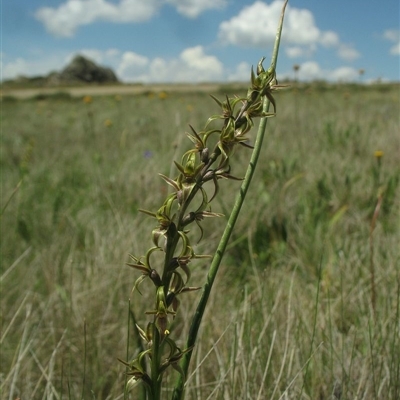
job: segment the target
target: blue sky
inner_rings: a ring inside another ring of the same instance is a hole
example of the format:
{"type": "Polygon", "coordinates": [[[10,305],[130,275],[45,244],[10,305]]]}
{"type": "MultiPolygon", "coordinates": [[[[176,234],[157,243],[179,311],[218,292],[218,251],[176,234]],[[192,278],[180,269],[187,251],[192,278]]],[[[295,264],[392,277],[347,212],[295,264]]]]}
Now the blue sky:
{"type": "MultiPolygon", "coordinates": [[[[250,0],[0,0],[2,25],[1,30],[2,79],[41,75],[61,69],[77,54],[82,54],[103,65],[111,67],[123,82],[172,82],[237,81],[248,80],[251,65],[255,65],[263,55],[268,65],[283,0],[258,1],[250,0]]],[[[293,77],[293,64],[301,66],[298,75],[300,80],[322,79],[332,81],[399,81],[400,34],[399,27],[399,0],[289,0],[278,66],[278,78],[293,77]],[[366,70],[360,77],[359,70],[366,70]]]]}

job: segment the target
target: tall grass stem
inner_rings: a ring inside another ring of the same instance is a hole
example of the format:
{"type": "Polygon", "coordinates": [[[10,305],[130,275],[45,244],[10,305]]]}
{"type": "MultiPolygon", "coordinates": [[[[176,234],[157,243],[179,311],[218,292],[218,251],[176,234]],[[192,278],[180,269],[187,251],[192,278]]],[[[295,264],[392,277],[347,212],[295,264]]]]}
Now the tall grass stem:
{"type": "MultiPolygon", "coordinates": [[[[253,152],[243,181],[236,199],[231,213],[208,272],[202,295],[192,321],[187,342],[187,349],[194,346],[210,293],[229,240],[240,212],[253,177],[255,170],[262,148],[267,122],[267,117],[263,117],[260,121],[253,152]]],[[[181,365],[184,375],[180,375],[176,384],[172,398],[174,400],[182,400],[184,397],[184,378],[187,374],[189,367],[192,351],[189,351],[183,356],[181,365]]],[[[288,0],[286,0],[283,7],[280,22],[277,31],[273,53],[269,70],[275,72],[276,67],[283,24],[285,10],[288,0]]],[[[265,96],[263,104],[263,110],[266,114],[269,111],[270,103],[269,99],[265,96]]]]}

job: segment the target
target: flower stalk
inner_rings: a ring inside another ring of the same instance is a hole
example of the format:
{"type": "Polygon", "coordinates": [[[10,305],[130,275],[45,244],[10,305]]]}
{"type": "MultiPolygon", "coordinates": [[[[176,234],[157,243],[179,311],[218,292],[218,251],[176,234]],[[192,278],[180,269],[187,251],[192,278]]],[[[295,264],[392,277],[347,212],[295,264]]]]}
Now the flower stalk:
{"type": "Polygon", "coordinates": [[[282,29],[286,0],[284,4],[275,43],[271,64],[267,71],[263,66],[264,57],[258,63],[256,71],[251,70],[251,85],[245,98],[227,96],[223,102],[212,96],[222,112],[210,117],[202,131],[198,132],[192,127],[188,136],[195,146],[185,153],[179,163],[175,162],[179,175],[174,179],[163,175],[159,175],[174,190],[167,197],[161,207],[155,212],[140,210],[156,219],[158,225],[152,232],[153,245],[143,257],[131,256],[133,262],[128,265],[142,273],[135,283],[134,288],[138,289],[141,283],[149,278],[154,285],[155,297],[155,308],[145,312],[153,317],[146,330],[138,327],[141,336],[147,345],[147,349],[141,352],[131,362],[123,362],[128,368],[128,374],[133,377],[127,382],[130,389],[141,381],[145,386],[149,400],[160,400],[163,374],[170,366],[180,373],[172,396],[172,400],[184,400],[184,386],[192,352],[209,295],[221,261],[250,184],[261,150],[267,118],[275,116],[276,106],[272,93],[282,87],[276,80],[276,65],[282,29]],[[187,285],[191,275],[189,265],[193,260],[210,256],[196,254],[191,244],[187,227],[195,222],[203,237],[202,222],[204,218],[222,216],[211,211],[210,203],[218,195],[220,179],[238,179],[230,174],[230,165],[233,154],[238,145],[249,147],[247,134],[254,125],[253,118],[261,118],[255,145],[247,171],[224,232],[211,264],[198,306],[192,321],[185,350],[180,350],[171,334],[171,323],[178,311],[181,296],[188,292],[201,289],[187,285]],[[211,183],[214,187],[214,195],[209,199],[204,186],[211,183]],[[154,254],[163,253],[163,265],[155,265],[154,254]],[[146,370],[146,358],[150,358],[150,371],[146,370]],[[222,127],[214,127],[220,120],[222,127]],[[193,208],[193,199],[199,206],[193,208]],[[268,111],[272,103],[273,112],[268,111]]]}

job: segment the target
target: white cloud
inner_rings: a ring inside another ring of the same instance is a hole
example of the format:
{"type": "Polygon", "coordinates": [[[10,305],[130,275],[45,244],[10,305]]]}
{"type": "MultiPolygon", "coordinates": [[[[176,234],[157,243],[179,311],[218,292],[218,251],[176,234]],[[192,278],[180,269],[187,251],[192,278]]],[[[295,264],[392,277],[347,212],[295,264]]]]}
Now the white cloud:
{"type": "Polygon", "coordinates": [[[393,45],[390,49],[390,54],[393,55],[400,55],[400,42],[396,43],[398,44],[393,45]]]}
{"type": "Polygon", "coordinates": [[[285,50],[286,53],[289,58],[297,58],[303,56],[304,52],[303,48],[298,46],[293,46],[295,47],[286,47],[285,50]]]}
{"type": "Polygon", "coordinates": [[[119,55],[120,54],[120,50],[119,50],[115,48],[110,48],[112,49],[107,49],[105,52],[106,57],[109,58],[113,58],[119,55]]]}
{"type": "Polygon", "coordinates": [[[392,42],[396,43],[390,48],[390,54],[393,55],[400,55],[400,31],[395,29],[389,29],[384,32],[383,37],[391,42],[392,42]]]}
{"type": "Polygon", "coordinates": [[[55,54],[50,56],[30,59],[26,59],[21,57],[11,59],[5,55],[2,57],[1,68],[2,74],[1,79],[7,80],[8,79],[14,79],[20,76],[30,77],[43,75],[53,71],[62,69],[65,65],[65,57],[59,54],[55,54]]]}
{"type": "Polygon", "coordinates": [[[339,45],[340,41],[338,36],[335,32],[331,31],[324,31],[326,32],[321,32],[320,39],[319,37],[319,42],[325,47],[334,47],[338,45],[339,45]]]}
{"type": "Polygon", "coordinates": [[[337,81],[344,82],[354,81],[358,79],[360,75],[360,70],[352,67],[346,66],[342,67],[340,67],[333,70],[329,72],[330,79],[333,80],[337,81]]]}
{"type": "Polygon", "coordinates": [[[389,29],[385,31],[383,35],[385,39],[390,40],[388,41],[396,42],[400,40],[400,31],[395,29],[389,29]]]}
{"type": "Polygon", "coordinates": [[[320,40],[322,33],[315,24],[314,18],[312,13],[308,10],[304,9],[298,9],[289,7],[287,16],[285,16],[286,20],[284,32],[282,35],[282,40],[292,44],[305,45],[309,45],[317,42],[320,40]]]}
{"type": "Polygon", "coordinates": [[[165,0],[170,4],[174,6],[180,14],[190,18],[195,18],[203,12],[210,9],[215,9],[222,8],[226,6],[226,0],[165,0]]]}
{"type": "Polygon", "coordinates": [[[155,0],[121,0],[117,5],[106,0],[68,0],[57,8],[43,7],[37,10],[35,17],[44,24],[45,28],[52,34],[56,36],[67,37],[73,36],[78,27],[83,25],[87,25],[99,20],[121,23],[132,22],[141,22],[150,19],[157,11],[159,7],[159,1],[155,0]]]}
{"type": "Polygon", "coordinates": [[[359,58],[360,57],[360,53],[351,46],[349,45],[344,44],[340,44],[337,51],[338,56],[342,59],[348,61],[353,61],[359,58]]]}
{"type": "Polygon", "coordinates": [[[5,80],[14,78],[20,76],[25,76],[25,75],[28,70],[28,64],[25,59],[19,57],[19,58],[16,59],[8,62],[2,59],[1,67],[2,73],[2,79],[6,79],[5,80]]]}
{"type": "Polygon", "coordinates": [[[120,67],[122,67],[122,69],[126,66],[135,66],[139,68],[143,68],[147,67],[149,63],[149,59],[146,57],[135,53],[130,51],[126,51],[128,52],[123,53],[122,60],[120,67]]]}
{"type": "Polygon", "coordinates": [[[80,26],[88,25],[97,21],[104,21],[116,23],[141,22],[146,21],[152,18],[164,4],[168,3],[175,7],[180,14],[190,18],[195,18],[203,12],[209,9],[223,8],[226,4],[226,0],[120,0],[117,2],[110,0],[68,0],[56,7],[42,7],[36,11],[35,16],[45,26],[46,30],[55,36],[64,37],[72,37],[80,26]]]}
{"type": "Polygon", "coordinates": [[[90,49],[82,49],[77,52],[70,53],[65,57],[65,61],[63,67],[70,63],[75,56],[79,54],[89,59],[102,66],[110,67],[114,69],[120,59],[121,53],[118,49],[112,48],[106,50],[90,49]]]}
{"type": "MultiPolygon", "coordinates": [[[[359,76],[359,70],[355,68],[346,66],[340,67],[333,69],[323,69],[317,62],[313,61],[309,61],[303,63],[299,65],[299,70],[298,75],[300,80],[306,81],[321,80],[328,81],[332,81],[349,82],[357,80],[359,76]]],[[[290,78],[292,77],[292,73],[283,74],[283,75],[290,78]]]]}
{"type": "Polygon", "coordinates": [[[249,63],[245,62],[240,62],[242,63],[239,63],[234,71],[228,74],[228,81],[238,82],[241,81],[250,81],[251,71],[251,66],[249,63]]]}
{"type": "Polygon", "coordinates": [[[168,60],[158,57],[151,60],[145,57],[132,52],[125,52],[122,56],[121,61],[117,69],[118,76],[125,81],[138,81],[146,83],[151,82],[188,82],[193,83],[209,81],[217,81],[223,79],[223,64],[219,61],[217,57],[205,54],[203,46],[196,46],[183,50],[178,58],[168,60]]]}
{"type": "Polygon", "coordinates": [[[187,49],[182,52],[180,58],[189,69],[195,71],[196,74],[200,74],[200,76],[211,76],[222,75],[223,69],[222,63],[214,56],[209,56],[205,54],[202,46],[195,46],[187,49]]]}
{"type": "MultiPolygon", "coordinates": [[[[130,82],[134,81],[146,83],[155,82],[188,82],[192,83],[212,81],[221,81],[225,79],[223,63],[216,57],[207,54],[201,45],[184,49],[178,57],[167,60],[159,57],[152,59],[142,55],[129,51],[122,52],[117,49],[98,50],[94,49],[85,49],[72,53],[67,52],[55,54],[49,57],[43,56],[36,58],[18,58],[12,59],[3,54],[1,65],[2,79],[14,79],[19,76],[27,76],[46,75],[52,71],[60,71],[68,64],[77,53],[89,58],[99,64],[111,67],[122,81],[130,82]]],[[[249,77],[249,68],[246,73],[249,77]]]]}
{"type": "MultiPolygon", "coordinates": [[[[251,46],[264,47],[268,44],[273,44],[276,32],[276,20],[278,22],[282,6],[282,1],[275,1],[270,5],[264,3],[260,1],[256,1],[253,5],[244,8],[238,15],[227,21],[221,22],[219,29],[219,37],[222,42],[226,44],[231,44],[241,46],[251,46]]],[[[287,13],[290,11],[287,8],[287,13]]],[[[286,24],[285,29],[286,32],[286,24]]]]}
{"type": "MultiPolygon", "coordinates": [[[[221,41],[227,44],[232,44],[240,46],[250,46],[263,47],[274,43],[277,27],[283,4],[283,0],[275,0],[270,5],[260,1],[257,1],[250,6],[243,8],[241,12],[236,16],[227,21],[221,23],[219,29],[219,37],[221,41]]],[[[309,10],[293,8],[288,4],[286,11],[284,26],[282,37],[282,41],[294,45],[309,45],[318,42],[321,38],[326,40],[327,35],[332,42],[333,32],[321,32],[315,24],[313,15],[309,10]]]]}
{"type": "Polygon", "coordinates": [[[292,46],[286,47],[284,48],[286,55],[290,58],[310,57],[316,50],[316,46],[317,45],[313,44],[309,46],[292,46]]]}
{"type": "Polygon", "coordinates": [[[111,48],[103,51],[95,49],[82,49],[77,52],[70,52],[62,51],[47,55],[40,51],[35,52],[34,57],[24,58],[20,57],[12,59],[5,54],[2,60],[2,79],[14,79],[19,76],[33,77],[34,76],[44,76],[53,71],[61,71],[78,53],[92,60],[98,64],[111,67],[115,70],[121,59],[121,52],[117,49],[111,48]]]}
{"type": "MultiPolygon", "coordinates": [[[[184,49],[177,57],[169,59],[158,57],[151,59],[143,55],[130,51],[121,52],[120,50],[111,48],[103,51],[95,49],[81,49],[78,53],[90,58],[100,65],[110,66],[123,82],[141,82],[145,83],[162,82],[187,82],[192,83],[218,81],[249,81],[250,77],[251,65],[246,62],[239,63],[236,68],[226,69],[217,57],[208,54],[201,45],[184,49]]],[[[77,53],[63,52],[46,57],[42,56],[29,59],[21,58],[10,59],[6,54],[2,54],[2,79],[13,79],[20,75],[27,76],[45,75],[52,71],[63,69],[77,53]]],[[[301,64],[298,74],[299,79],[303,81],[321,80],[332,81],[356,81],[359,77],[359,70],[348,66],[329,69],[323,69],[317,62],[308,61],[301,64]]],[[[293,78],[293,72],[279,73],[279,79],[286,78],[293,78]]]]}
{"type": "Polygon", "coordinates": [[[301,76],[301,79],[304,80],[325,79],[324,74],[318,63],[314,61],[309,61],[300,65],[298,75],[301,76]]]}
{"type": "MultiPolygon", "coordinates": [[[[320,30],[316,24],[314,16],[310,10],[295,8],[287,5],[282,38],[282,43],[286,44],[284,50],[289,58],[310,57],[317,51],[319,45],[325,48],[337,48],[339,57],[348,61],[354,60],[360,56],[357,50],[351,46],[341,43],[338,34],[332,30],[324,31],[320,30]]],[[[219,29],[219,38],[222,43],[246,47],[259,47],[263,48],[274,43],[278,21],[280,17],[283,1],[281,0],[275,0],[269,4],[257,0],[254,4],[242,9],[240,13],[229,20],[221,23],[219,29]]]]}
{"type": "Polygon", "coordinates": [[[150,60],[148,58],[130,51],[128,51],[123,53],[117,69],[117,75],[121,77],[121,79],[136,80],[141,80],[136,78],[142,76],[143,76],[148,68],[150,60]]]}

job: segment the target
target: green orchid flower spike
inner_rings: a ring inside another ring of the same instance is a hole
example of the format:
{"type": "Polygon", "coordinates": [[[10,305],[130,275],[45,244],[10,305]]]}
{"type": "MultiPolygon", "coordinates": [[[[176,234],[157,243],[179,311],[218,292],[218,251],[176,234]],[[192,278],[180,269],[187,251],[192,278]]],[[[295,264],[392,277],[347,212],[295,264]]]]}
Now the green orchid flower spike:
{"type": "Polygon", "coordinates": [[[160,173],[161,178],[172,190],[158,210],[154,212],[145,210],[140,210],[155,219],[157,226],[152,228],[151,237],[153,245],[142,257],[131,256],[132,262],[127,264],[141,273],[134,286],[134,290],[148,278],[153,284],[149,289],[154,291],[154,308],[145,312],[152,319],[147,325],[146,331],[137,324],[137,331],[148,348],[130,361],[123,361],[130,378],[127,382],[126,393],[142,381],[146,392],[146,400],[160,400],[163,376],[170,367],[178,372],[178,379],[172,395],[172,400],[183,400],[185,380],[200,324],[212,286],[228,241],[238,216],[253,175],[261,149],[267,119],[276,115],[277,106],[272,93],[281,88],[276,79],[276,66],[286,2],[284,4],[275,42],[271,65],[266,71],[263,66],[264,57],[259,62],[255,71],[251,69],[251,82],[246,97],[227,97],[222,101],[212,96],[220,110],[206,121],[204,129],[198,132],[191,125],[187,135],[194,147],[183,154],[180,162],[174,161],[177,173],[177,177],[169,177],[160,173]],[[200,231],[199,242],[205,236],[202,224],[204,219],[212,217],[218,218],[223,215],[212,211],[211,204],[219,192],[221,179],[242,180],[242,185],[217,250],[213,257],[199,303],[191,324],[185,349],[181,350],[174,339],[173,322],[178,316],[178,308],[182,301],[181,296],[185,293],[200,290],[199,286],[188,286],[191,276],[190,265],[194,260],[212,257],[195,254],[190,238],[193,232],[187,228],[194,223],[200,231]],[[236,178],[230,174],[232,158],[239,145],[253,150],[248,169],[244,178],[236,178]],[[254,148],[248,144],[248,133],[254,125],[254,118],[261,118],[254,148]],[[214,194],[209,199],[205,185],[214,185],[214,194]],[[268,112],[271,103],[274,112],[268,112]]]}

